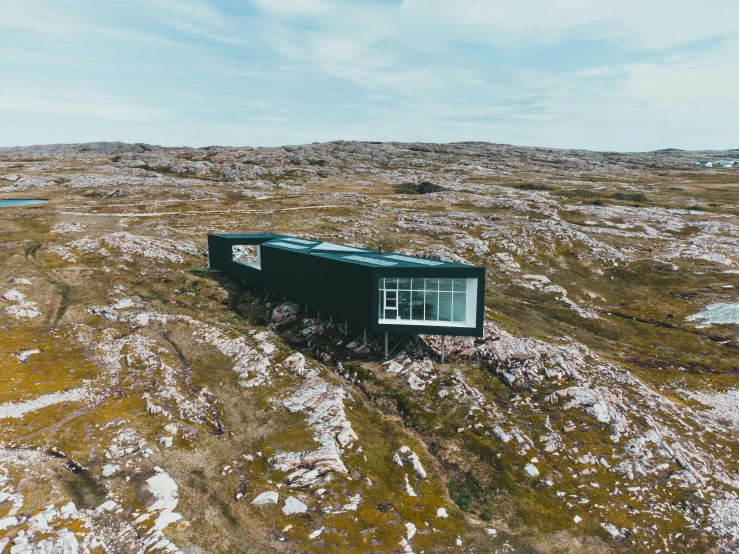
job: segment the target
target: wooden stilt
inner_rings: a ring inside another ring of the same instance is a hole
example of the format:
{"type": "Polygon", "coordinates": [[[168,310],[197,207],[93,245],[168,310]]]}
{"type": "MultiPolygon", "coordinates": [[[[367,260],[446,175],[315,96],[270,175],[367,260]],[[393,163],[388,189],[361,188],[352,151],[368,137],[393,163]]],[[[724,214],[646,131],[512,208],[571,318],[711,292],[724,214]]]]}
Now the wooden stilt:
{"type": "Polygon", "coordinates": [[[441,363],[444,363],[445,359],[445,336],[441,335],[441,346],[440,350],[441,356],[441,363]]]}
{"type": "Polygon", "coordinates": [[[385,333],[385,357],[387,358],[389,355],[389,342],[388,333],[385,333]]]}
{"type": "Polygon", "coordinates": [[[367,331],[368,330],[364,329],[363,338],[363,344],[366,345],[367,343],[367,331]]]}

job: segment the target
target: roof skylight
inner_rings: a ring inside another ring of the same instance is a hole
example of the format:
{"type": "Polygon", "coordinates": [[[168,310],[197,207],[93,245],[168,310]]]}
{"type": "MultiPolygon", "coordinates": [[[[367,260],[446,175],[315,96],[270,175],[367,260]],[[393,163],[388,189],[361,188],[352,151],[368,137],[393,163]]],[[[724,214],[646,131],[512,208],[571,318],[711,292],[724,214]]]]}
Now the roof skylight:
{"type": "Polygon", "coordinates": [[[289,248],[291,249],[302,250],[306,249],[307,247],[303,245],[289,243],[287,242],[270,242],[269,244],[273,246],[277,246],[289,248]]]}
{"type": "Polygon", "coordinates": [[[312,241],[298,238],[290,237],[285,237],[287,238],[280,239],[280,240],[292,242],[299,243],[299,244],[312,245],[316,243],[316,241],[312,241]]]}
{"type": "Polygon", "coordinates": [[[393,266],[398,265],[394,262],[390,262],[386,260],[365,256],[351,255],[349,256],[344,256],[342,259],[354,261],[380,266],[393,266]]]}
{"type": "Polygon", "coordinates": [[[430,266],[434,266],[443,265],[443,262],[408,256],[401,255],[397,254],[389,254],[384,257],[400,261],[414,263],[422,265],[430,266]]]}
{"type": "Polygon", "coordinates": [[[314,250],[321,251],[349,252],[360,252],[364,251],[363,249],[332,243],[324,242],[315,246],[314,250]]]}

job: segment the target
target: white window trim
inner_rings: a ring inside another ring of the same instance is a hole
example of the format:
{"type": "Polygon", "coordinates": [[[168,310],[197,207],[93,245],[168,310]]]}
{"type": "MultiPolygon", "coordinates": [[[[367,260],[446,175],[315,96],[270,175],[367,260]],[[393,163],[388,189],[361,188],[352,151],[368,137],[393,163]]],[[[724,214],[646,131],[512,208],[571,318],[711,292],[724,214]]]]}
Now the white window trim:
{"type": "Polygon", "coordinates": [[[411,319],[378,319],[378,324],[386,325],[413,326],[442,327],[473,328],[476,326],[477,307],[477,298],[478,278],[466,278],[466,301],[465,322],[443,321],[434,321],[411,319]]]}
{"type": "Polygon", "coordinates": [[[476,324],[472,324],[448,321],[435,321],[417,320],[379,319],[377,324],[388,325],[411,326],[440,327],[474,328],[476,324]]]}

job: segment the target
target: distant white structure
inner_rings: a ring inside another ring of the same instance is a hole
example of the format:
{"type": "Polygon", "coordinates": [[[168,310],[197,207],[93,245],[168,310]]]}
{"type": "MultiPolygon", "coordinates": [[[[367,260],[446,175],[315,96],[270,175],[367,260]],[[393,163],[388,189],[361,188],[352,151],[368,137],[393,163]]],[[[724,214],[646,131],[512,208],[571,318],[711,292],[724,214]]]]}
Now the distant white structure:
{"type": "Polygon", "coordinates": [[[735,160],[728,161],[722,160],[716,161],[697,161],[693,163],[697,166],[704,167],[709,167],[718,166],[727,168],[734,167],[739,167],[739,161],[735,160]]]}

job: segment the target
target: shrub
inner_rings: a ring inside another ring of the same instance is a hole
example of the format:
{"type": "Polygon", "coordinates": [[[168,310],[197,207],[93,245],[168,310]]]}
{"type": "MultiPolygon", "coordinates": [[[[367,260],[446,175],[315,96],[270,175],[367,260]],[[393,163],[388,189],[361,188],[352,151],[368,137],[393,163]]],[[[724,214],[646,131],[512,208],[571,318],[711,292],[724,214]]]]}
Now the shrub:
{"type": "Polygon", "coordinates": [[[417,185],[414,183],[403,183],[395,186],[396,193],[403,194],[424,194],[438,192],[448,191],[449,189],[443,186],[426,181],[425,181],[417,185]]]}
{"type": "Polygon", "coordinates": [[[581,189],[577,189],[573,191],[573,195],[580,197],[598,197],[599,195],[595,192],[591,190],[581,189]]]}
{"type": "Polygon", "coordinates": [[[443,186],[426,181],[423,181],[418,187],[417,192],[420,194],[424,194],[437,192],[441,192],[449,190],[448,188],[443,186]]]}
{"type": "Polygon", "coordinates": [[[642,193],[616,193],[612,195],[611,194],[611,198],[618,200],[638,202],[647,202],[647,197],[642,193]]]}
{"type": "Polygon", "coordinates": [[[171,166],[152,166],[148,164],[145,164],[137,167],[148,171],[152,171],[162,173],[171,173],[172,171],[171,166]]]}
{"type": "Polygon", "coordinates": [[[525,190],[537,190],[546,191],[553,190],[552,187],[545,185],[540,185],[533,183],[527,183],[525,184],[519,185],[518,188],[525,190]]]}
{"type": "Polygon", "coordinates": [[[414,183],[403,183],[395,186],[395,192],[399,194],[418,194],[418,186],[414,183]]]}

